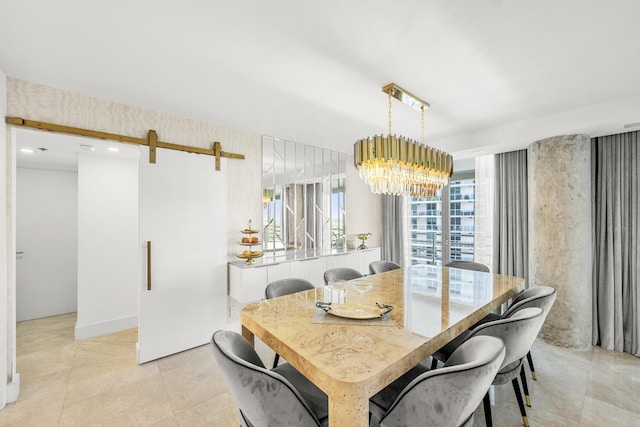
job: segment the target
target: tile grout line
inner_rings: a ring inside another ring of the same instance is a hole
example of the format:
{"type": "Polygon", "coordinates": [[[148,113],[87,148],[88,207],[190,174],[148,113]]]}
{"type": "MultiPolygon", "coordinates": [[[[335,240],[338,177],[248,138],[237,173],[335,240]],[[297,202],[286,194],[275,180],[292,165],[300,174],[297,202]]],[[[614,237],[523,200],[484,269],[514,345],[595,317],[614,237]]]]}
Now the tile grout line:
{"type": "Polygon", "coordinates": [[[77,341],[74,336],[73,345],[74,349],[73,354],[73,358],[67,379],[66,380],[66,384],[65,388],[63,401],[61,406],[57,424],[59,427],[61,424],[62,416],[64,412],[65,407],[72,375],[73,375],[73,371],[75,366],[77,353],[78,349],[77,341]]]}
{"type": "Polygon", "coordinates": [[[580,407],[580,419],[578,420],[579,426],[584,425],[582,421],[585,414],[585,404],[587,397],[587,391],[592,380],[594,367],[594,360],[595,354],[592,347],[590,352],[591,356],[589,360],[589,372],[585,386],[584,394],[583,392],[582,397],[582,401],[580,407]]]}
{"type": "Polygon", "coordinates": [[[165,393],[170,404],[174,420],[179,427],[180,424],[177,417],[177,416],[173,401],[172,401],[171,397],[168,392],[167,384],[165,380],[165,377],[161,368],[160,369],[160,365],[157,360],[153,361],[153,362],[158,370],[158,372],[161,378],[165,393]]]}

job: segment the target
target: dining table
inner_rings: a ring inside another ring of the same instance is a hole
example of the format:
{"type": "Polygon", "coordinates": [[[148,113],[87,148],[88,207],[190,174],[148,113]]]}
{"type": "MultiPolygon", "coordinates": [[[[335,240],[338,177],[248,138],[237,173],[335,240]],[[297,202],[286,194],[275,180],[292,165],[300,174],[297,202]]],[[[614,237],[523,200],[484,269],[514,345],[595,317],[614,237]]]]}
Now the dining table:
{"type": "Polygon", "coordinates": [[[344,291],[340,305],[333,304],[335,311],[327,311],[317,307],[332,297],[331,291],[324,287],[249,304],[241,310],[242,335],[253,345],[256,336],[328,395],[329,426],[367,426],[369,422],[369,399],[374,395],[490,313],[495,311],[524,288],[524,278],[451,268],[426,265],[414,265],[405,268],[355,279],[339,284],[344,291]],[[366,319],[350,318],[348,309],[376,307],[376,303],[393,308],[388,313],[366,319]]]}

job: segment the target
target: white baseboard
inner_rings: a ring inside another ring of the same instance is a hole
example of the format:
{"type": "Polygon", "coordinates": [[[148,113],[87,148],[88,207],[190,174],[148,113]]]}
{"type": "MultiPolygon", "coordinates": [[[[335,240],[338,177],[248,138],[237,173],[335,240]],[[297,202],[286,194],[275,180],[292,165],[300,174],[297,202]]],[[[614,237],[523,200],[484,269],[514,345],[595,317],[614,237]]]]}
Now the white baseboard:
{"type": "Polygon", "coordinates": [[[7,384],[6,393],[6,403],[10,403],[15,402],[18,398],[20,391],[20,374],[16,373],[13,377],[13,381],[7,384]]]}
{"type": "Polygon", "coordinates": [[[75,340],[81,340],[103,335],[128,329],[134,328],[138,326],[138,320],[137,316],[131,316],[98,323],[83,325],[76,324],[75,329],[75,340]]]}

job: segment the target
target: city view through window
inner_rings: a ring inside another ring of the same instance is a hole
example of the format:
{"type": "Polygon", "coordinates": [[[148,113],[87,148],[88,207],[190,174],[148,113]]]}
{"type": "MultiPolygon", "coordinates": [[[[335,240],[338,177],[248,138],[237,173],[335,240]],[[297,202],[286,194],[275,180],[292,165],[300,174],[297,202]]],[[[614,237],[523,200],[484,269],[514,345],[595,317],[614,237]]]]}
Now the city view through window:
{"type": "MultiPolygon", "coordinates": [[[[475,182],[474,178],[450,180],[449,186],[444,188],[438,197],[430,199],[412,198],[411,203],[410,218],[411,240],[411,264],[425,266],[414,270],[411,278],[412,292],[422,293],[427,299],[431,294],[440,295],[440,269],[431,266],[438,267],[451,260],[474,261],[475,182]],[[449,257],[443,257],[443,242],[449,240],[449,257]]],[[[449,276],[449,291],[452,301],[468,304],[475,299],[477,292],[485,292],[480,287],[474,286],[474,272],[465,270],[451,269],[449,276]]],[[[456,316],[455,309],[450,315],[456,316]]]]}
{"type": "Polygon", "coordinates": [[[443,190],[438,198],[428,199],[413,198],[411,202],[410,220],[411,228],[411,263],[442,266],[443,262],[443,247],[442,242],[449,240],[450,244],[449,260],[474,261],[475,178],[467,179],[451,180],[447,191],[443,190]],[[448,200],[442,200],[443,193],[448,200]]]}

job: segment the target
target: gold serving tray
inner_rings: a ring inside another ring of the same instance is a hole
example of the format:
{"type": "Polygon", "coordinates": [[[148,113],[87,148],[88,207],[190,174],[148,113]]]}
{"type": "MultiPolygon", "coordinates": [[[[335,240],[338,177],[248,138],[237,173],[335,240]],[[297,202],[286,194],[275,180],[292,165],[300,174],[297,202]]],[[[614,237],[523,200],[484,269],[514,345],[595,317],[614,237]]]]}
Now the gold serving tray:
{"type": "Polygon", "coordinates": [[[258,258],[263,256],[263,252],[261,251],[252,251],[247,255],[243,254],[245,253],[239,253],[235,255],[239,258],[245,259],[250,258],[258,258]]]}
{"type": "Polygon", "coordinates": [[[241,233],[246,234],[255,234],[259,233],[259,230],[247,229],[243,229],[245,230],[241,230],[241,233]]]}
{"type": "Polygon", "coordinates": [[[386,305],[378,303],[375,306],[358,304],[338,304],[332,305],[331,303],[317,302],[316,306],[322,309],[327,313],[338,317],[363,320],[379,318],[393,310],[393,306],[386,305]]]}

